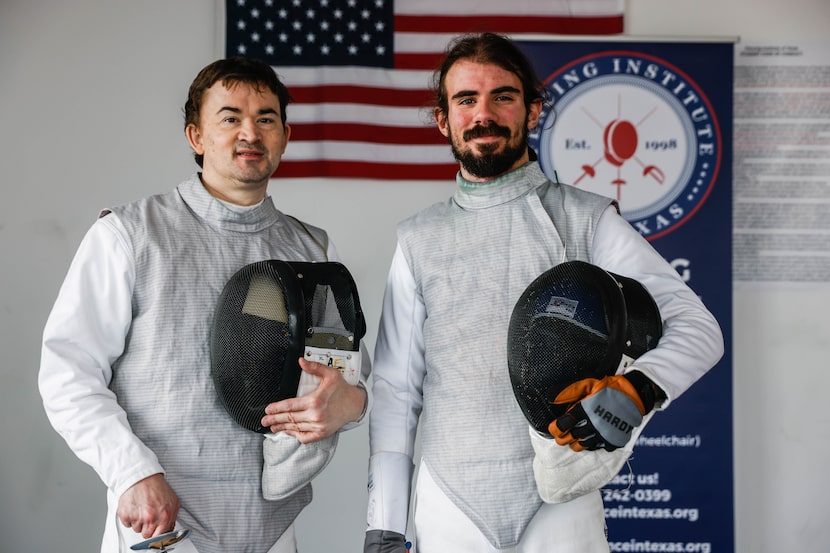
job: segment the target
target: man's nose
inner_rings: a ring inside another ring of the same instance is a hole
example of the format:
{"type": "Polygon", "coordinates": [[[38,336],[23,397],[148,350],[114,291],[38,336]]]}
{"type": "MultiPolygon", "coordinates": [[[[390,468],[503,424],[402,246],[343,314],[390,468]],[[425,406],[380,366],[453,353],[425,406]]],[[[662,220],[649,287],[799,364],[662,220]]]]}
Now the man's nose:
{"type": "Polygon", "coordinates": [[[483,126],[487,126],[491,123],[495,121],[495,112],[491,103],[482,101],[476,104],[476,110],[474,116],[474,122],[483,126]]]}
{"type": "Polygon", "coordinates": [[[242,121],[242,123],[239,128],[239,138],[244,141],[252,143],[258,141],[259,137],[259,132],[255,122],[252,120],[246,120],[248,119],[242,121]]]}

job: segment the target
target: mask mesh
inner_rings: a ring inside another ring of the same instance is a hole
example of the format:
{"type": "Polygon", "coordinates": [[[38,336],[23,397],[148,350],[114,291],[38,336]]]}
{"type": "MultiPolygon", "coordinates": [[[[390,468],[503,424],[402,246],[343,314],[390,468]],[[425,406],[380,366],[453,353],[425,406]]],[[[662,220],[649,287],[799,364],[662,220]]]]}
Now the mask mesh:
{"type": "Polygon", "coordinates": [[[223,291],[215,317],[211,348],[212,374],[217,391],[230,415],[244,427],[259,432],[265,432],[260,423],[266,404],[292,396],[296,391],[296,382],[290,390],[290,379],[285,378],[286,357],[290,351],[289,342],[297,339],[290,326],[284,291],[278,275],[272,266],[266,262],[245,266],[228,283],[223,291]]]}

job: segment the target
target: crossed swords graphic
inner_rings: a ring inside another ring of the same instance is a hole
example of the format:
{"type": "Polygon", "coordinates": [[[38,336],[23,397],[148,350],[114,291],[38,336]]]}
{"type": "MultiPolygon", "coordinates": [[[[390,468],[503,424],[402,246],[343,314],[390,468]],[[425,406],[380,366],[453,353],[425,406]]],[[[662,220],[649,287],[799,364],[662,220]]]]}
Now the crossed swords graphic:
{"type": "MultiPolygon", "coordinates": [[[[617,186],[617,200],[621,199],[621,187],[627,183],[621,176],[621,166],[630,159],[636,162],[643,168],[642,175],[653,178],[660,185],[665,181],[665,173],[655,165],[647,165],[635,155],[638,143],[637,126],[626,119],[616,118],[605,126],[603,132],[603,155],[592,164],[582,164],[582,174],[572,183],[576,185],[587,176],[592,178],[596,176],[596,168],[603,160],[607,161],[617,168],[617,178],[610,183],[617,186]]],[[[646,120],[657,108],[653,108],[638,124],[646,120]]],[[[590,118],[602,126],[594,117],[588,114],[590,118]]]]}

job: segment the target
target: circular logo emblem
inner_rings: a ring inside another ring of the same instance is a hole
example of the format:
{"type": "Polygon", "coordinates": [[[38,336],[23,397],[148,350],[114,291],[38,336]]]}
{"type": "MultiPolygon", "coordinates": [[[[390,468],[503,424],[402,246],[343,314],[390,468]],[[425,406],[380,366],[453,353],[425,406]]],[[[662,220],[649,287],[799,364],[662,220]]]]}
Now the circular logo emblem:
{"type": "Polygon", "coordinates": [[[664,60],[637,52],[612,51],[598,53],[575,60],[547,78],[545,84],[554,104],[543,109],[539,123],[530,135],[531,146],[538,152],[540,165],[549,178],[616,199],[623,216],[649,241],[671,232],[687,221],[700,207],[711,191],[718,173],[722,152],[720,129],[709,101],[698,85],[680,70],[664,60]]]}

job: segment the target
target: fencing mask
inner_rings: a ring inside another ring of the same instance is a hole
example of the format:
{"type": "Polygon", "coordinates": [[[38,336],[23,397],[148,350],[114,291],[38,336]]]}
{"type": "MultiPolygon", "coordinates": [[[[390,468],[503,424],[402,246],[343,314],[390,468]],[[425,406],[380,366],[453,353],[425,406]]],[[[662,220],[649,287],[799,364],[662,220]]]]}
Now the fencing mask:
{"type": "Polygon", "coordinates": [[[553,400],[568,385],[585,378],[601,378],[619,373],[639,356],[655,347],[662,334],[662,323],[658,308],[648,291],[637,281],[608,272],[594,265],[580,261],[570,261],[560,264],[542,274],[529,285],[513,308],[508,331],[508,368],[515,396],[522,411],[532,427],[538,432],[548,436],[548,425],[567,410],[568,405],[553,405],[553,400]]]}
{"type": "Polygon", "coordinates": [[[353,277],[342,264],[334,262],[291,262],[276,260],[266,260],[245,266],[232,276],[221,293],[213,323],[210,346],[212,375],[216,389],[226,409],[235,421],[247,429],[261,433],[269,432],[259,424],[269,403],[302,394],[298,389],[302,372],[297,360],[301,357],[339,368],[345,379],[354,385],[358,381],[360,370],[360,341],[367,330],[353,277]]]}

